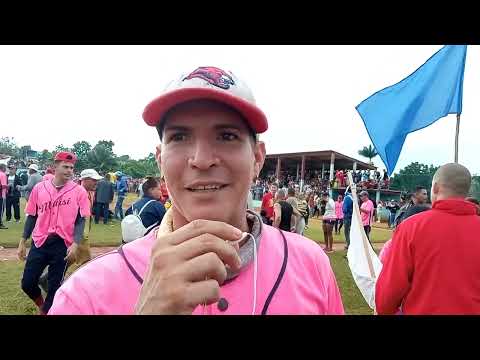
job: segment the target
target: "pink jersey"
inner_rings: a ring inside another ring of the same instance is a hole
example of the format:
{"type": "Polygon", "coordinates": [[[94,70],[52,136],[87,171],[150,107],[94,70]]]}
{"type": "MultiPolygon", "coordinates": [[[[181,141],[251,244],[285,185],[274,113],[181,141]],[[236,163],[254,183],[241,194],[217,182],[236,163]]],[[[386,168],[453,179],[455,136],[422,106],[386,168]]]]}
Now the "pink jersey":
{"type": "Polygon", "coordinates": [[[367,201],[362,203],[360,208],[365,210],[369,213],[361,212],[361,217],[363,226],[371,225],[372,218],[373,214],[374,206],[372,201],[371,200],[367,200],[367,201]]]}
{"type": "Polygon", "coordinates": [[[44,181],[49,180],[49,181],[53,180],[55,176],[52,174],[48,173],[44,175],[42,179],[42,181],[44,181]]]}
{"type": "Polygon", "coordinates": [[[8,180],[6,175],[5,173],[0,171],[0,189],[1,187],[0,196],[2,198],[6,198],[7,188],[8,184],[8,180]]]}
{"type": "Polygon", "coordinates": [[[34,186],[29,198],[25,212],[29,215],[34,216],[38,216],[32,236],[33,241],[37,247],[42,246],[49,234],[55,233],[64,239],[67,248],[73,243],[74,229],[74,225],[78,212],[83,217],[87,217],[91,215],[91,210],[87,192],[83,187],[69,181],[59,191],[55,188],[51,181],[42,181],[34,186]]]}
{"type": "Polygon", "coordinates": [[[339,202],[340,201],[335,201],[335,208],[336,218],[338,219],[342,219],[344,218],[343,209],[343,201],[339,202]]]}
{"type": "MultiPolygon", "coordinates": [[[[338,287],[328,258],[316,243],[294,233],[284,232],[288,246],[287,265],[282,279],[269,305],[267,314],[328,314],[343,315],[344,311],[338,287]]],[[[141,288],[140,280],[135,277],[117,250],[96,258],[72,274],[57,292],[48,315],[57,315],[76,314],[80,315],[101,314],[132,314],[141,288]]],[[[258,254],[258,266],[256,314],[261,314],[263,308],[281,270],[284,259],[284,243],[279,230],[267,225],[263,225],[258,254]]],[[[228,301],[228,308],[222,312],[215,303],[206,307],[205,315],[236,315],[251,314],[253,306],[253,261],[233,280],[223,285],[220,290],[220,297],[228,301]]],[[[145,276],[150,255],[157,231],[152,231],[149,235],[123,246],[124,255],[142,280],[145,276]]],[[[193,315],[202,315],[204,310],[203,306],[199,306],[193,311],[193,315]]]]}

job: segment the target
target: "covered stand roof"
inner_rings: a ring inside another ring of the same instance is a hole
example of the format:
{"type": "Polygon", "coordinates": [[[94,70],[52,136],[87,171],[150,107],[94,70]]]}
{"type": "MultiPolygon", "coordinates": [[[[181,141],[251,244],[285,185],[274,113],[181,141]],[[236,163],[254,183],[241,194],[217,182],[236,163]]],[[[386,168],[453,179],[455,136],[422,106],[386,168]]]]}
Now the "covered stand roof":
{"type": "Polygon", "coordinates": [[[261,173],[265,174],[276,171],[277,160],[280,156],[281,162],[281,170],[295,173],[297,169],[297,164],[301,164],[301,159],[303,155],[305,158],[305,171],[320,170],[322,169],[322,164],[324,164],[325,170],[328,171],[330,166],[330,159],[333,152],[335,155],[334,166],[335,170],[342,169],[352,170],[354,161],[357,163],[357,170],[375,170],[376,167],[359,160],[331,150],[324,150],[326,151],[303,152],[275,154],[268,154],[266,157],[265,163],[261,173]]]}

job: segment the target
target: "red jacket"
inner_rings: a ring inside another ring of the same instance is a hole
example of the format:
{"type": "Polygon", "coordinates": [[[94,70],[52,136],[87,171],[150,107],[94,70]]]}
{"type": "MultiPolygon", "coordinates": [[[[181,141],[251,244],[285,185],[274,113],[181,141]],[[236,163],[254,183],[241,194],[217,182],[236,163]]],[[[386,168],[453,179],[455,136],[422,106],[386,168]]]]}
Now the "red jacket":
{"type": "Polygon", "coordinates": [[[269,219],[273,218],[273,214],[274,206],[273,196],[271,192],[267,192],[264,196],[263,195],[261,209],[266,211],[266,217],[269,219]]]}
{"type": "Polygon", "coordinates": [[[375,298],[377,314],[394,314],[401,305],[403,314],[480,314],[480,218],[476,213],[475,205],[461,199],[437,200],[431,210],[412,216],[400,224],[393,235],[391,250],[377,281],[375,298]]]}

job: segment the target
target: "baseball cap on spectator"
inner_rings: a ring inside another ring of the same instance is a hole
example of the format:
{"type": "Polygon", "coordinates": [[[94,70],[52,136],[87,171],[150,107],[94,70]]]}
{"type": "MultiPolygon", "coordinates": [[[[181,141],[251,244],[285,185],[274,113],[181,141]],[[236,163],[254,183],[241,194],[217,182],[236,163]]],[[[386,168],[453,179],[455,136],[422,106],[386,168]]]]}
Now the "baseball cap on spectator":
{"type": "Polygon", "coordinates": [[[95,180],[99,180],[103,178],[103,177],[98,174],[95,169],[86,169],[81,172],[80,177],[81,180],[88,178],[90,178],[95,180]]]}
{"type": "Polygon", "coordinates": [[[29,165],[28,169],[34,170],[36,172],[40,171],[39,170],[38,165],[34,164],[30,164],[32,165],[29,165]]]}
{"type": "Polygon", "coordinates": [[[69,152],[61,151],[63,152],[58,152],[55,156],[54,161],[61,161],[68,162],[74,164],[76,163],[77,158],[75,154],[69,152]]]}
{"type": "Polygon", "coordinates": [[[143,119],[148,125],[160,128],[166,113],[176,105],[185,102],[198,99],[205,99],[214,100],[225,104],[237,110],[244,118],[252,130],[256,133],[262,133],[266,131],[268,127],[267,119],[264,113],[256,105],[255,100],[251,91],[245,83],[231,72],[214,67],[200,67],[192,72],[181,75],[169,83],[162,94],[150,102],[146,107],[143,113],[143,119]]]}

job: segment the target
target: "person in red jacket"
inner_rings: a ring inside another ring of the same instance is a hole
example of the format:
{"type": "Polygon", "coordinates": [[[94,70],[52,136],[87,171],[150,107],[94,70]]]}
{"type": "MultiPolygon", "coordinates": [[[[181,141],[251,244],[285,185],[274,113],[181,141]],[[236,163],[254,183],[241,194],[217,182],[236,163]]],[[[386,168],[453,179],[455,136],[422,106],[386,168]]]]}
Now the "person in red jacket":
{"type": "Polygon", "coordinates": [[[480,314],[480,218],[476,214],[476,205],[465,200],[471,184],[471,174],[463,165],[450,163],[439,168],[433,178],[431,192],[433,205],[431,210],[412,216],[400,224],[393,235],[391,252],[387,258],[376,284],[375,302],[377,314],[394,314],[401,305],[403,314],[480,314]]]}
{"type": "Polygon", "coordinates": [[[266,214],[266,218],[270,221],[268,225],[272,225],[273,224],[274,216],[274,205],[276,193],[278,189],[278,186],[274,183],[270,185],[269,192],[268,192],[263,196],[262,201],[261,210],[264,210],[266,214]]]}

